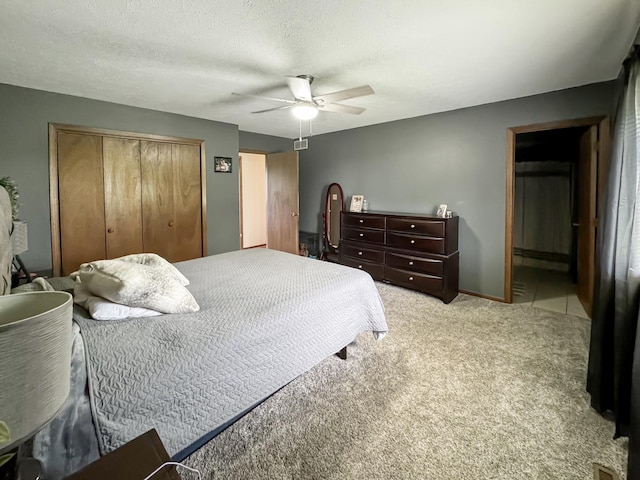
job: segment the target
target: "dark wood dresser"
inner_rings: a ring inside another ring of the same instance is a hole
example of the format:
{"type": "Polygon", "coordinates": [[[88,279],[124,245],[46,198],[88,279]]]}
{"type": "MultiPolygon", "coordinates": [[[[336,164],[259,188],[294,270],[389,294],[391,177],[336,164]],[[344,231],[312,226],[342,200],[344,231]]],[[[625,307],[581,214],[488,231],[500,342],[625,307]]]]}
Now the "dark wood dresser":
{"type": "Polygon", "coordinates": [[[443,302],[448,303],[454,299],[458,293],[459,260],[458,245],[458,233],[459,217],[443,218],[413,214],[378,212],[357,213],[342,211],[342,219],[340,253],[340,263],[367,271],[376,280],[420,291],[441,298],[443,302]]]}

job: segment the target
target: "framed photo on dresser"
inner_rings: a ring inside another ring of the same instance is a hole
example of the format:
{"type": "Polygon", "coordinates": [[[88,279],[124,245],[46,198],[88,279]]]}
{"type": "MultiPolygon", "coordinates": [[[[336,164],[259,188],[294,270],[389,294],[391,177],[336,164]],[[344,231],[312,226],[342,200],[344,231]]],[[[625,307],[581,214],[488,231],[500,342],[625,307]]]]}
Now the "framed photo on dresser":
{"type": "Polygon", "coordinates": [[[364,197],[363,195],[353,195],[351,200],[350,209],[349,211],[352,212],[360,213],[362,210],[362,208],[364,197]]]}
{"type": "Polygon", "coordinates": [[[447,205],[445,204],[440,204],[437,210],[436,216],[441,218],[445,218],[446,216],[447,209],[447,205]]]}

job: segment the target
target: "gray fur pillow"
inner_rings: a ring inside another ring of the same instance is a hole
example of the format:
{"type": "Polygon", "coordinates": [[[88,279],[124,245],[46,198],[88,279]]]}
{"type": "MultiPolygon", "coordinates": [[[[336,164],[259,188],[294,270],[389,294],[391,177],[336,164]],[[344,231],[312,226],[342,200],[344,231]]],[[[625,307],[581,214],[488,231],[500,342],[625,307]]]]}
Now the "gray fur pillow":
{"type": "Polygon", "coordinates": [[[186,313],[198,311],[199,307],[196,301],[189,291],[182,285],[173,272],[166,268],[118,259],[112,260],[103,260],[82,264],[76,275],[76,284],[79,282],[85,292],[101,297],[116,303],[133,307],[141,307],[164,313],[186,313]]]}
{"type": "Polygon", "coordinates": [[[117,258],[117,260],[120,260],[133,263],[138,263],[156,268],[166,274],[171,276],[177,280],[181,285],[185,286],[189,285],[189,281],[175,266],[159,255],[152,253],[143,253],[139,254],[133,254],[117,258]]]}

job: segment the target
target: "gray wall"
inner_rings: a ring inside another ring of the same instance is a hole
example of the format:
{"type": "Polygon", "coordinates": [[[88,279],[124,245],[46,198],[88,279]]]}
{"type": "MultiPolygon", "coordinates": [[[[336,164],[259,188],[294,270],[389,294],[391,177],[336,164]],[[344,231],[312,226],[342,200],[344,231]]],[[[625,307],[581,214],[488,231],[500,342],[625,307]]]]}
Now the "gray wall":
{"type": "Polygon", "coordinates": [[[433,213],[439,204],[444,203],[460,216],[460,288],[486,295],[502,298],[504,293],[505,190],[506,176],[506,132],[508,127],[608,114],[613,105],[613,82],[609,82],[455,111],[414,118],[312,137],[309,150],[301,151],[300,160],[301,230],[320,232],[325,190],[330,183],[337,182],[343,186],[348,206],[351,194],[364,194],[373,210],[424,213],[433,213]]]}
{"type": "Polygon", "coordinates": [[[18,184],[21,204],[20,218],[28,223],[29,249],[22,257],[28,268],[35,271],[51,268],[51,249],[48,157],[48,122],[200,139],[204,139],[207,161],[207,233],[208,253],[212,254],[239,249],[239,185],[237,168],[230,174],[213,173],[213,156],[231,157],[237,166],[239,142],[238,127],[234,125],[75,97],[0,84],[0,177],[9,176],[18,184]]]}
{"type": "Polygon", "coordinates": [[[293,150],[293,140],[289,139],[250,132],[240,131],[239,134],[239,140],[240,150],[253,150],[268,153],[277,153],[289,151],[293,150]]]}
{"type": "MultiPolygon", "coordinates": [[[[438,204],[445,203],[460,215],[461,289],[502,298],[504,281],[504,242],[506,131],[508,127],[604,114],[608,114],[613,102],[613,83],[605,83],[450,112],[312,137],[309,149],[300,153],[300,177],[301,231],[320,232],[325,188],[334,181],[342,184],[346,195],[361,193],[369,199],[371,209],[421,213],[433,212],[438,204]]],[[[213,156],[231,156],[236,166],[239,148],[272,152],[292,150],[292,140],[241,131],[234,125],[0,84],[0,176],[10,176],[19,186],[22,206],[20,217],[29,223],[29,251],[22,256],[31,270],[49,269],[51,265],[47,124],[51,122],[204,139],[207,157],[207,193],[208,253],[212,254],[239,249],[238,170],[235,166],[232,174],[214,174],[213,156]]]]}

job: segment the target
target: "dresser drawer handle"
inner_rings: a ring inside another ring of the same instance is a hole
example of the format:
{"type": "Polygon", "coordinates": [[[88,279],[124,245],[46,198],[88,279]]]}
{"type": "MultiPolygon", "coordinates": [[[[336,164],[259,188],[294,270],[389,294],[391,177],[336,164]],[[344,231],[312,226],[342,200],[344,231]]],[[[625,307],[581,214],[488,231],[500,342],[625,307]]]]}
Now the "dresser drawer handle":
{"type": "Polygon", "coordinates": [[[413,261],[409,261],[408,264],[409,265],[411,266],[415,263],[413,261]]]}
{"type": "Polygon", "coordinates": [[[412,229],[416,227],[415,226],[413,223],[411,226],[412,229]]]}
{"type": "Polygon", "coordinates": [[[364,223],[364,221],[365,220],[361,219],[360,218],[359,223],[364,223]]]}
{"type": "Polygon", "coordinates": [[[409,276],[409,281],[413,281],[414,279],[415,278],[411,276],[410,278],[409,276]]]}
{"type": "Polygon", "coordinates": [[[415,240],[411,240],[410,242],[411,244],[415,244],[415,240]]]}
{"type": "Polygon", "coordinates": [[[364,234],[362,233],[359,234],[360,237],[364,237],[364,234]]]}
{"type": "Polygon", "coordinates": [[[359,250],[358,255],[363,255],[363,253],[364,252],[360,251],[359,250]]]}
{"type": "Polygon", "coordinates": [[[358,265],[358,268],[361,269],[362,269],[362,265],[358,265]]]}

